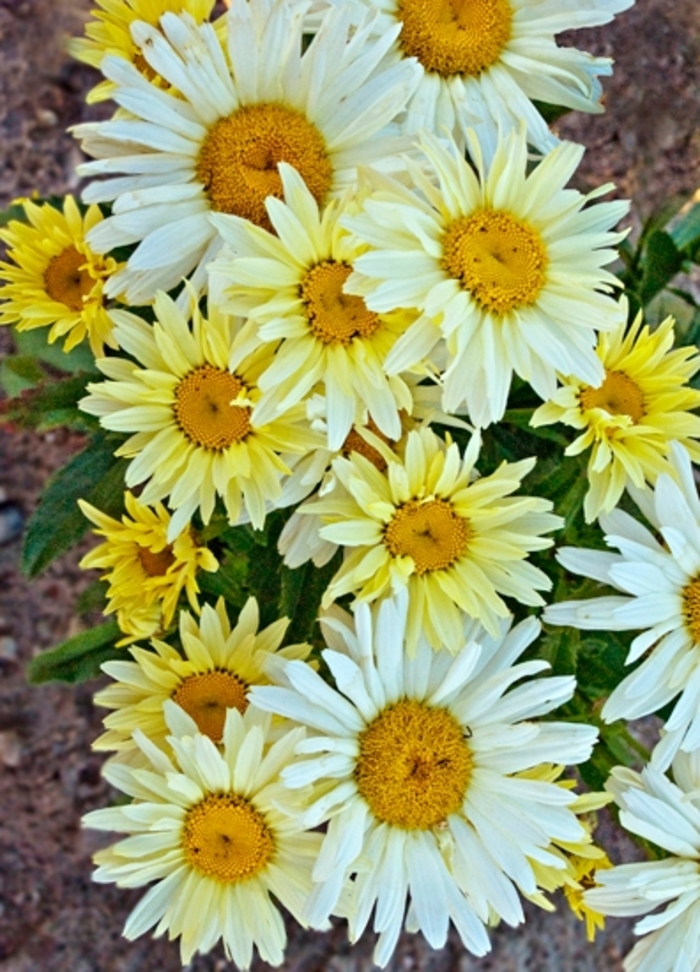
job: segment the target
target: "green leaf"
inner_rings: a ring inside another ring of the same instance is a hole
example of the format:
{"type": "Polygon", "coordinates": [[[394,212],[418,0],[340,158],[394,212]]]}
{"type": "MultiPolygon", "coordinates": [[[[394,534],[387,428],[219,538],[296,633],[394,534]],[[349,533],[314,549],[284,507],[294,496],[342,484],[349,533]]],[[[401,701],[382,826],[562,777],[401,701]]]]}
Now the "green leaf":
{"type": "Polygon", "coordinates": [[[683,255],[679,250],[669,233],[662,230],[655,230],[648,238],[642,261],[642,276],[638,291],[640,299],[644,305],[648,304],[654,296],[670,283],[683,266],[683,255]]]}
{"type": "Polygon", "coordinates": [[[282,568],[282,593],[280,607],[280,614],[289,616],[292,620],[286,636],[286,643],[317,642],[319,647],[324,647],[316,624],[323,595],[330,581],[342,562],[342,550],[338,550],[329,563],[318,569],[311,562],[297,569],[282,568]]]}
{"type": "Polygon", "coordinates": [[[62,340],[49,344],[47,338],[49,329],[42,327],[38,327],[22,331],[14,330],[13,337],[17,351],[21,354],[31,356],[47,364],[61,372],[68,373],[88,372],[94,375],[98,374],[94,357],[88,344],[83,342],[67,353],[62,350],[62,340]]]}
{"type": "Polygon", "coordinates": [[[26,355],[15,355],[5,357],[0,363],[0,387],[10,398],[14,398],[26,390],[34,387],[46,379],[46,374],[40,366],[34,357],[26,355]]]}
{"type": "Polygon", "coordinates": [[[45,430],[61,426],[87,432],[94,431],[100,427],[97,420],[78,409],[77,402],[84,394],[90,375],[81,374],[56,381],[43,381],[39,386],[23,390],[21,394],[0,403],[0,423],[9,422],[18,427],[45,430]]]}
{"type": "Polygon", "coordinates": [[[579,690],[593,702],[608,696],[629,672],[625,662],[629,649],[623,638],[612,632],[601,632],[591,633],[587,632],[580,636],[580,649],[578,653],[577,680],[579,690]]]}
{"type": "Polygon", "coordinates": [[[672,239],[678,249],[687,251],[690,256],[694,255],[700,246],[700,202],[692,202],[682,211],[669,232],[672,239]]]}
{"type": "Polygon", "coordinates": [[[28,679],[33,685],[54,681],[77,683],[99,676],[101,663],[111,659],[123,657],[124,652],[114,648],[115,643],[122,635],[116,621],[110,620],[103,624],[74,636],[56,647],[35,657],[28,666],[28,679]]]}
{"type": "Polygon", "coordinates": [[[122,512],[123,505],[125,462],[114,457],[114,451],[121,439],[100,431],[83,451],[78,454],[49,480],[39,504],[27,526],[21,560],[21,570],[29,577],[35,577],[53,561],[77,542],[87,530],[89,523],[78,508],[77,499],[83,498],[112,517],[122,512]]]}

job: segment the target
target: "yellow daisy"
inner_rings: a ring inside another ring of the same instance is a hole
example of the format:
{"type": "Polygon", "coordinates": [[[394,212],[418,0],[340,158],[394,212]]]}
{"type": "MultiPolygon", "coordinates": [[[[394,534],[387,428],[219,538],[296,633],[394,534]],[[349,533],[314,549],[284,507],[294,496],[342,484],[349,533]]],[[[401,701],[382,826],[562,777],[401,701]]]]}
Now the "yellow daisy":
{"type": "Polygon", "coordinates": [[[102,771],[110,783],[133,798],[133,802],[91,812],[84,817],[85,826],[132,835],[95,854],[94,881],[132,888],[154,883],[128,917],[123,936],[132,940],[155,926],[155,934],[179,938],[182,963],[186,966],[196,952],[208,953],[221,938],[226,956],[242,970],[251,966],[254,946],[265,963],[282,964],[286,942],[285,925],[277,901],[299,921],[312,884],[311,872],[322,842],[321,834],[309,832],[300,821],[308,798],[306,787],[292,792],[280,782],[280,772],[295,761],[294,750],[304,737],[304,729],[292,729],[274,742],[270,741],[270,717],[251,706],[242,716],[236,709],[228,709],[221,749],[205,735],[191,733],[191,720],[170,700],[165,703],[172,759],[136,729],[136,741],[151,765],[147,770],[109,761],[102,771]]]}
{"type": "Polygon", "coordinates": [[[14,324],[19,332],[41,327],[50,327],[48,338],[50,344],[65,336],[63,350],[68,352],[87,337],[96,357],[104,354],[104,346],[117,347],[109,317],[105,308],[104,284],[119,268],[114,258],[96,255],[86,243],[85,236],[104,219],[99,208],[92,204],[82,216],[73,197],[69,195],[64,198],[63,212],[48,204],[37,204],[29,200],[22,201],[27,223],[12,221],[0,231],[0,239],[7,245],[10,262],[0,262],[0,324],[14,324]]]}
{"type": "MultiPolygon", "coordinates": [[[[158,76],[148,64],[140,47],[134,42],[130,30],[131,24],[137,21],[143,21],[157,28],[161,16],[167,12],[179,13],[188,12],[198,24],[208,20],[216,0],[95,0],[99,8],[92,11],[93,19],[87,23],[85,30],[86,37],[69,39],[68,49],[72,56],[98,69],[105,55],[115,55],[127,59],[150,81],[158,83],[158,76]]],[[[104,80],[87,94],[87,103],[94,103],[111,97],[115,89],[114,82],[104,80]]]]}
{"type": "Polygon", "coordinates": [[[528,552],[548,548],[553,541],[540,535],[561,526],[561,519],[551,513],[552,503],[536,497],[510,497],[536,460],[502,464],[493,474],[474,481],[474,467],[480,448],[480,435],[475,433],[462,457],[455,442],[444,443],[430,428],[409,432],[404,459],[394,456],[383,473],[358,452],[334,460],[333,469],[340,486],[329,495],[299,508],[320,515],[326,524],[320,531],[322,537],[350,549],[325,593],[324,606],[350,592],[360,600],[371,601],[389,594],[394,588],[409,588],[408,647],[413,652],[423,629],[431,645],[457,652],[464,644],[464,613],[481,621],[491,634],[499,632],[499,620],[510,615],[501,593],[527,605],[543,605],[538,591],[552,587],[546,575],[526,560],[528,552]]]}
{"type": "Polygon", "coordinates": [[[112,312],[119,345],[141,364],[122,358],[99,359],[97,365],[111,381],[88,385],[89,395],[78,403],[83,410],[99,417],[102,425],[111,430],[134,433],[115,453],[131,459],[126,475],[127,487],[146,482],[140,500],[148,505],[168,497],[168,507],[175,511],[167,531],[168,542],[172,542],[198,510],[205,524],[210,520],[218,495],[223,501],[230,523],[239,523],[244,511],[257,529],[263,526],[267,504],[274,504],[281,494],[280,480],[290,471],[281,453],[303,453],[322,444],[322,439],[307,426],[303,405],[296,406],[271,423],[257,424],[252,411],[260,396],[258,377],[269,365],[275,349],[263,345],[245,356],[234,369],[229,369],[229,355],[236,352],[240,323],[211,307],[209,320],[204,319],[194,300],[192,327],[173,301],[161,291],[155,298],[156,323],[152,325],[125,311],[112,312]]]}
{"type": "Polygon", "coordinates": [[[219,564],[214,555],[205,547],[199,545],[191,528],[186,528],[170,543],[167,536],[171,517],[161,502],[153,508],[140,503],[128,490],[125,494],[126,512],[118,522],[82,499],[78,501],[82,512],[98,529],[94,531],[106,541],[88,553],[80,562],[82,569],[100,569],[106,571],[100,578],[108,582],[106,614],[116,613],[120,628],[132,639],[153,635],[169,626],[181,594],[184,590],[193,610],[199,613],[197,574],[198,570],[217,571],[219,564]]]}
{"type": "Polygon", "coordinates": [[[564,187],[575,171],[584,149],[571,143],[561,143],[529,173],[526,133],[523,128],[502,139],[491,163],[487,165],[473,131],[468,141],[474,169],[455,146],[425,131],[419,138],[431,176],[414,167],[414,187],[410,190],[395,180],[375,177],[376,191],[364,201],[362,213],[344,217],[343,223],[370,248],[356,259],[346,290],[364,297],[370,310],[418,309],[421,315],[396,342],[384,361],[388,374],[397,374],[424,360],[443,337],[447,349],[443,407],[452,412],[465,401],[471,421],[483,427],[502,418],[514,372],[527,381],[544,401],[555,392],[557,371],[594,383],[602,378],[602,366],[594,351],[597,330],[612,330],[625,316],[610,291],[619,281],[602,267],[617,256],[613,247],[624,235],[610,230],[629,208],[624,200],[590,205],[608,186],[585,195],[564,187]]]}
{"type": "Polygon", "coordinates": [[[334,200],[322,212],[298,172],[283,162],[279,166],[285,201],[270,197],[265,202],[274,234],[234,215],[214,215],[211,219],[231,249],[210,266],[210,291],[217,304],[229,312],[246,316],[256,323],[259,340],[279,344],[272,364],[260,377],[261,398],[255,415],[263,421],[306,397],[319,384],[325,390],[328,448],[339,450],[355,422],[367,411],[383,435],[396,439],[401,435],[400,409],[411,409],[411,390],[399,376],[387,377],[383,364],[389,350],[417,315],[404,312],[378,314],[369,310],[361,297],[344,294],[343,287],[352,270],[355,257],[365,249],[338,223],[342,214],[354,208],[353,197],[346,197],[339,206],[334,200]]]}
{"type": "Polygon", "coordinates": [[[259,609],[255,598],[250,598],[241,612],[235,627],[231,627],[222,598],[215,607],[204,605],[199,623],[188,611],[181,611],[179,627],[181,651],[160,640],[151,641],[152,651],[138,646],[128,649],[134,660],[107,662],[101,667],[115,682],[95,695],[96,704],[114,711],[103,720],[107,731],[92,745],[99,750],[115,750],[130,762],[142,755],[132,735],[137,728],[163,749],[168,731],[163,712],[163,704],[167,698],[177,703],[193,720],[192,730],[206,735],[216,743],[221,743],[227,710],[233,707],[243,714],[248,706],[248,693],[252,685],[270,684],[285,659],[308,659],[311,648],[309,644],[281,645],[290,620],[283,618],[259,632],[259,609]]]}
{"type": "Polygon", "coordinates": [[[599,335],[597,353],[605,369],[603,382],[592,387],[570,377],[562,378],[562,385],[550,400],[536,410],[530,423],[535,427],[561,422],[582,432],[565,450],[565,455],[576,455],[591,448],[588,470],[590,485],[584,503],[585,518],[590,523],[602,512],[609,513],[616,505],[629,482],[639,488],[655,483],[659,473],[673,473],[668,459],[671,441],[678,440],[696,463],[700,461],[700,447],[695,440],[700,438],[700,417],[690,412],[700,407],[700,391],[687,385],[700,368],[700,358],[695,347],[674,348],[674,320],[670,316],[652,332],[640,313],[628,330],[623,322],[612,333],[599,335]]]}

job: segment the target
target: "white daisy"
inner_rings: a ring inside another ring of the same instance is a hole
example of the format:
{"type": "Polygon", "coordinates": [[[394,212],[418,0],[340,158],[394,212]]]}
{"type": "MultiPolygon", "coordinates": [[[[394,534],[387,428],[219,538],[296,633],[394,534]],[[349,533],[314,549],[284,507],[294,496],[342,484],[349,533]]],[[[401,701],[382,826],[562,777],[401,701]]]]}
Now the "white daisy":
{"type": "Polygon", "coordinates": [[[624,311],[609,294],[617,279],[602,267],[617,256],[613,247],[625,234],[610,232],[629,207],[624,201],[588,205],[610,185],[584,195],[564,187],[581,159],[583,147],[565,142],[549,153],[529,175],[526,137],[522,128],[500,141],[491,165],[485,165],[479,143],[472,132],[468,140],[476,172],[453,145],[446,146],[426,132],[419,139],[438,185],[411,164],[416,189],[407,189],[394,180],[375,177],[376,191],[364,202],[362,214],[345,217],[344,223],[372,249],[358,258],[345,290],[364,297],[368,307],[379,312],[401,308],[421,310],[421,316],[396,343],[385,360],[388,374],[398,373],[424,360],[444,336],[448,354],[443,407],[452,412],[465,400],[471,420],[482,427],[503,417],[513,371],[530,383],[541,398],[550,398],[556,390],[556,372],[575,376],[597,387],[605,373],[595,350],[596,330],[611,330],[624,319],[624,311]]]}
{"type": "Polygon", "coordinates": [[[524,919],[516,888],[533,895],[537,889],[532,861],[565,867],[551,841],[579,841],[585,834],[571,807],[576,795],[556,784],[513,775],[544,762],[576,763],[589,757],[596,735],[595,728],[569,723],[531,721],[572,697],[574,677],[536,679],[511,689],[512,684],[549,667],[543,660],[513,664],[538,633],[539,624],[531,618],[509,631],[506,622],[495,639],[474,624],[466,626],[463,649],[455,655],[433,651],[423,639],[411,658],[405,648],[407,596],[385,601],[373,617],[367,604],[356,605],[355,623],[338,611],[324,623],[330,648],[322,653],[338,688],[334,690],[305,664],[291,661],[284,671],[289,687],[253,687],[251,703],[309,726],[313,734],[296,748],[307,760],[284,770],[281,778],[292,788],[318,783],[320,794],[302,818],[308,827],[330,821],[312,877],[317,884],[304,915],[316,926],[334,912],[348,914],[351,941],[360,938],[375,908],[374,929],[381,934],[373,960],[383,967],[389,961],[402,927],[408,902],[407,929],[422,931],[433,948],[443,947],[451,919],[468,949],[479,956],[490,949],[485,924],[496,915],[513,926],[524,919]]]}
{"type": "Polygon", "coordinates": [[[700,972],[700,750],[691,754],[679,753],[673,761],[674,783],[653,767],[646,767],[641,774],[621,767],[614,769],[607,786],[621,808],[620,821],[625,828],[664,849],[669,854],[664,859],[623,865],[595,873],[597,886],[584,894],[585,903],[603,914],[619,916],[648,915],[634,926],[636,934],[645,936],[623,961],[626,972],[700,972]]]}
{"type": "MultiPolygon", "coordinates": [[[[463,144],[467,127],[475,126],[486,155],[493,155],[499,135],[526,122],[529,143],[545,153],[558,142],[533,104],[533,100],[588,112],[603,112],[600,102],[601,86],[596,77],[610,75],[612,60],[555,44],[555,35],[567,30],[609,23],[617,13],[630,7],[635,0],[358,0],[358,17],[370,10],[382,12],[374,27],[378,35],[401,27],[388,55],[393,61],[415,57],[423,70],[420,83],[408,104],[403,124],[407,131],[429,130],[437,133],[446,128],[463,144]]],[[[324,0],[316,9],[342,5],[347,0],[324,0]]]]}
{"type": "Polygon", "coordinates": [[[207,736],[196,733],[196,724],[172,701],[165,702],[166,716],[173,735],[167,738],[174,754],[173,761],[138,729],[134,737],[153,768],[146,770],[112,762],[102,770],[111,784],[133,798],[133,802],[86,814],[85,826],[132,835],[95,854],[94,881],[132,888],[155,882],[131,913],[124,928],[125,938],[134,939],[155,925],[155,936],[168,931],[170,939],[179,937],[182,962],[186,965],[196,952],[208,953],[221,938],[226,954],[241,970],[250,967],[254,945],[263,960],[278,966],[283,961],[286,936],[283,920],[271,895],[299,920],[311,885],[310,872],[321,842],[321,835],[306,832],[301,816],[306,794],[291,792],[280,783],[279,772],[291,762],[304,730],[292,729],[274,744],[269,743],[270,718],[250,708],[243,716],[234,708],[228,711],[221,749],[207,736]]]}
{"type": "Polygon", "coordinates": [[[91,184],[84,193],[85,201],[113,203],[113,213],[89,239],[98,253],[126,244],[140,243],[122,273],[116,275],[108,293],[125,293],[130,304],[149,302],[157,289],[169,290],[194,270],[193,283],[200,290],[205,282],[205,267],[218,251],[221,241],[208,213],[229,212],[269,227],[264,201],[268,195],[282,195],[278,163],[285,160],[299,171],[317,202],[323,203],[355,181],[357,165],[383,159],[403,143],[379,134],[403,107],[419,76],[412,61],[387,65],[383,58],[399,30],[371,39],[371,20],[348,39],[351,18],[348,9],[329,14],[309,48],[301,55],[305,4],[286,0],[234,0],[227,15],[228,47],[225,51],[212,24],[197,24],[189,14],[165,13],[158,28],[140,20],[131,25],[132,37],[152,70],[176,89],[178,95],[161,90],[124,58],[108,56],[102,60],[102,72],[117,86],[112,97],[130,115],[109,121],[81,125],[74,129],[95,161],[80,167],[81,175],[108,175],[105,181],[91,184]]]}
{"type": "Polygon", "coordinates": [[[656,536],[631,516],[619,509],[599,517],[607,543],[616,553],[568,547],[559,550],[556,557],[566,569],[616,588],[622,595],[561,602],[548,607],[543,618],[549,623],[589,630],[640,631],[631,644],[626,663],[631,664],[644,656],[644,661],[615,688],[602,709],[602,718],[609,723],[620,718],[633,719],[648,715],[680,696],[666,725],[667,734],[655,758],[664,769],[678,746],[689,752],[700,746],[700,507],[690,459],[679,443],[671,444],[670,461],[675,477],[665,473],[658,477],[655,489],[629,489],[639,508],[655,530],[656,536]]]}

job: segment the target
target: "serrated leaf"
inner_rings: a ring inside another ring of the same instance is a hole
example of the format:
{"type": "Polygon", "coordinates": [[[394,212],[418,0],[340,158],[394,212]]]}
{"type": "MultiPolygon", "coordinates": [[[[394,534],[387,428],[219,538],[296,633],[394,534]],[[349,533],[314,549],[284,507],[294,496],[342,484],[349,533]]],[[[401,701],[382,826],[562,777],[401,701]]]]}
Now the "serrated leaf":
{"type": "Polygon", "coordinates": [[[35,577],[53,561],[77,542],[90,526],[78,507],[77,500],[83,498],[110,516],[119,515],[123,508],[125,462],[114,457],[114,451],[119,441],[114,436],[99,432],[86,447],[48,481],[38,507],[30,519],[26,530],[20,567],[27,577],[35,577]]]}
{"type": "Polygon", "coordinates": [[[84,395],[86,385],[91,376],[82,374],[55,381],[44,381],[38,386],[26,389],[20,394],[0,403],[0,423],[9,422],[19,427],[43,430],[59,427],[67,427],[87,432],[96,430],[99,426],[96,419],[79,410],[76,403],[84,395]]]}
{"type": "Polygon", "coordinates": [[[28,679],[33,685],[54,681],[77,683],[99,676],[101,664],[110,659],[123,657],[124,652],[113,647],[122,634],[115,620],[110,620],[100,625],[78,634],[54,648],[44,652],[33,659],[28,666],[28,679]]]}

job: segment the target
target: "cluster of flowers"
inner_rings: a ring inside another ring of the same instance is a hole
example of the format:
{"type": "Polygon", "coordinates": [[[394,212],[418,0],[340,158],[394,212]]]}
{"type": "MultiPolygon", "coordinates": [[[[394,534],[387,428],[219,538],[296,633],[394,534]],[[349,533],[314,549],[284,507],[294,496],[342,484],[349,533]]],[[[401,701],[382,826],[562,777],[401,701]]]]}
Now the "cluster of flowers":
{"type": "Polygon", "coordinates": [[[675,349],[672,319],[653,330],[629,314],[610,271],[627,205],[566,188],[584,149],[556,140],[532,100],[595,112],[609,61],[555,45],[555,32],[606,22],[632,0],[236,0],[212,22],[213,0],[97,0],[100,8],[72,52],[105,75],[90,97],[117,102],[114,118],[75,129],[88,155],[84,208],[24,202],[26,219],[2,230],[10,261],[0,265],[0,321],[24,329],[46,326],[67,352],[87,338],[104,380],[90,382],[80,408],[121,439],[114,455],[128,459],[123,519],[80,504],[104,541],[82,560],[108,581],[106,613],[115,615],[131,657],[103,665],[113,683],[96,696],[111,711],[96,747],[112,752],[104,776],[133,800],[88,814],[86,825],[131,835],[97,854],[96,880],[132,887],[154,883],[128,919],[128,938],[152,929],[180,938],[183,963],[222,940],[227,956],[246,969],[254,949],[271,964],[281,963],[287,936],[273,897],[304,925],[324,929],[333,915],[347,920],[353,942],[374,918],[377,964],[388,963],[403,927],[442,947],[452,921],[467,949],[480,956],[489,950],[488,925],[523,921],[520,895],[551,909],[548,893],[562,886],[592,934],[604,914],[642,914],[671,902],[636,927],[642,938],[625,967],[648,972],[700,969],[700,511],[691,462],[700,459],[700,393],[688,384],[700,367],[694,348],[675,349]],[[505,461],[479,476],[482,431],[504,419],[514,375],[541,398],[531,427],[562,423],[580,432],[565,454],[590,453],[585,518],[600,521],[609,551],[568,547],[556,553],[562,567],[622,592],[546,606],[545,622],[582,629],[643,630],[632,642],[628,663],[647,656],[604,702],[603,720],[639,718],[679,698],[646,770],[614,769],[605,794],[578,795],[564,770],[590,758],[598,729],[579,722],[542,719],[574,695],[574,676],[538,677],[549,665],[535,655],[540,621],[513,613],[542,606],[552,580],[529,559],[564,522],[546,499],[517,492],[537,460],[505,461]],[[224,599],[202,603],[198,577],[219,570],[221,553],[206,538],[215,519],[263,530],[271,511],[290,510],[278,546],[287,567],[339,562],[321,601],[324,648],[285,643],[286,619],[260,629],[259,605],[251,597],[232,628],[224,599]],[[613,867],[592,839],[592,811],[614,797],[624,826],[669,852],[661,861],[613,867]],[[654,532],[617,505],[627,492],[654,532]]]}

